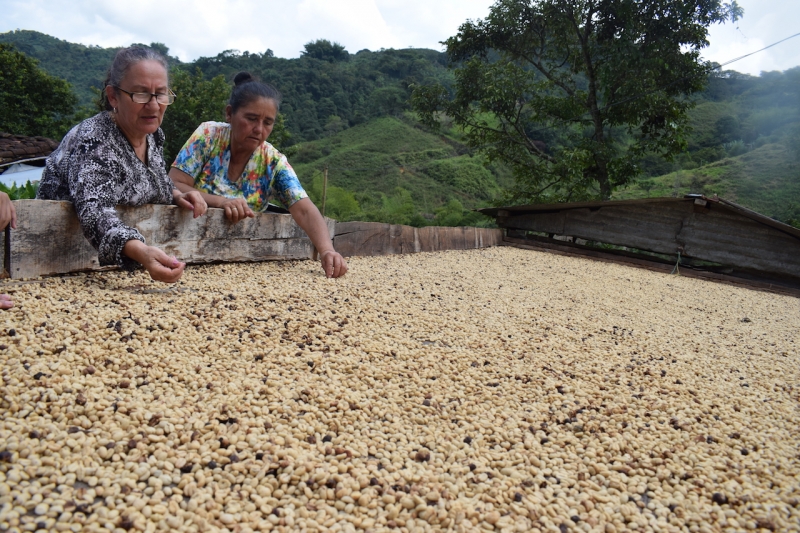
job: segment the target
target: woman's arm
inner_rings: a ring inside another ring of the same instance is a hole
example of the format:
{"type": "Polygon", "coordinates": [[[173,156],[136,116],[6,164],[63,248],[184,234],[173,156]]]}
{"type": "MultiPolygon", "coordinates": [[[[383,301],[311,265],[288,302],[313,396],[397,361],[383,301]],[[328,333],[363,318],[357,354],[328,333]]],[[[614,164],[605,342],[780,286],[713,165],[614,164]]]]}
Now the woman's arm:
{"type": "Polygon", "coordinates": [[[191,176],[175,167],[170,168],[169,175],[178,190],[184,193],[195,191],[199,192],[208,207],[223,208],[227,219],[234,223],[247,218],[253,218],[255,214],[243,198],[232,199],[203,192],[194,187],[194,180],[191,176]]]}
{"type": "Polygon", "coordinates": [[[16,229],[17,218],[14,206],[7,193],[0,192],[0,231],[10,224],[12,229],[16,229]]]}
{"type": "Polygon", "coordinates": [[[183,272],[184,266],[157,248],[145,244],[143,237],[137,229],[126,225],[119,219],[114,207],[119,204],[139,205],[147,202],[168,203],[173,198],[171,185],[151,190],[140,197],[130,186],[130,170],[117,158],[112,150],[86,150],[86,157],[71,161],[67,178],[69,190],[83,233],[98,252],[100,266],[116,265],[126,270],[133,270],[141,264],[155,281],[175,282],[183,272]]]}
{"type": "Polygon", "coordinates": [[[91,154],[83,160],[71,162],[68,172],[68,180],[69,192],[83,233],[93,247],[98,250],[98,258],[100,266],[116,265],[126,270],[133,270],[138,266],[138,262],[124,254],[123,249],[128,241],[135,240],[144,243],[144,238],[139,231],[124,224],[119,218],[114,208],[117,204],[122,203],[117,191],[123,189],[127,169],[115,159],[108,157],[106,161],[102,160],[104,153],[91,154]]]}
{"type": "MultiPolygon", "coordinates": [[[[17,219],[14,206],[9,197],[6,193],[0,191],[0,231],[10,224],[11,228],[16,229],[17,219]]],[[[13,307],[13,300],[8,294],[0,294],[0,309],[7,309],[13,307]]]]}
{"type": "Polygon", "coordinates": [[[321,263],[326,276],[330,278],[337,278],[347,273],[348,267],[345,260],[334,248],[324,219],[317,208],[309,198],[303,198],[290,206],[289,210],[296,223],[306,232],[319,253],[321,263]]]}

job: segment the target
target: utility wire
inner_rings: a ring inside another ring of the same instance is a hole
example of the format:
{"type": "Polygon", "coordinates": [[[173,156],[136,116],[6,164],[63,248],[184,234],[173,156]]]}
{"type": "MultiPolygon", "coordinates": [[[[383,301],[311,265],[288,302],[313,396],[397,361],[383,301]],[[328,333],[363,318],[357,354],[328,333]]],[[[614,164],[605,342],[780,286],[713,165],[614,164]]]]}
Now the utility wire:
{"type": "MultiPolygon", "coordinates": [[[[656,88],[646,92],[631,96],[622,100],[608,104],[598,109],[598,111],[605,111],[610,108],[616,106],[645,97],[663,90],[692,77],[693,76],[686,76],[661,87],[656,88]]],[[[736,62],[777,45],[793,38],[800,36],[800,32],[786,38],[771,44],[761,49],[730,60],[714,67],[709,70],[709,73],[736,62]]],[[[571,118],[562,120],[548,126],[545,126],[531,131],[531,133],[540,133],[579,120],[588,114],[588,111],[571,118]]],[[[486,146],[500,143],[500,140],[496,143],[492,143],[486,146]]]]}
{"type": "Polygon", "coordinates": [[[717,68],[720,68],[728,65],[750,56],[768,49],[791,39],[800,36],[800,33],[797,33],[786,38],[769,45],[761,49],[755,51],[733,59],[719,65],[717,68]]]}
{"type": "MultiPolygon", "coordinates": [[[[604,111],[612,107],[645,97],[663,90],[692,77],[693,76],[686,76],[665,85],[624,99],[601,107],[598,111],[604,111]]],[[[760,49],[738,57],[717,65],[710,69],[709,73],[715,70],[719,70],[724,67],[761,52],[796,37],[800,36],[799,32],[788,37],[760,49]]],[[[551,125],[547,126],[531,131],[531,133],[540,133],[578,120],[589,113],[585,112],[572,118],[562,120],[551,125]]],[[[363,171],[373,170],[374,171],[390,168],[397,168],[398,166],[387,165],[379,167],[357,169],[345,167],[328,167],[331,169],[340,170],[363,171]]],[[[411,170],[411,167],[399,167],[411,170]]],[[[486,146],[499,143],[492,143],[486,146]]]]}
{"type": "MultiPolygon", "coordinates": [[[[605,105],[598,110],[602,112],[612,107],[645,97],[663,90],[692,77],[693,76],[686,76],[661,87],[626,98],[620,101],[605,105]]],[[[786,38],[771,44],[761,49],[730,60],[714,67],[709,70],[709,73],[715,70],[719,70],[723,67],[770,48],[793,38],[800,36],[800,32],[786,38]]],[[[576,121],[584,117],[589,112],[585,112],[577,116],[557,122],[557,123],[534,130],[530,133],[537,133],[546,131],[562,125],[576,121]]]]}

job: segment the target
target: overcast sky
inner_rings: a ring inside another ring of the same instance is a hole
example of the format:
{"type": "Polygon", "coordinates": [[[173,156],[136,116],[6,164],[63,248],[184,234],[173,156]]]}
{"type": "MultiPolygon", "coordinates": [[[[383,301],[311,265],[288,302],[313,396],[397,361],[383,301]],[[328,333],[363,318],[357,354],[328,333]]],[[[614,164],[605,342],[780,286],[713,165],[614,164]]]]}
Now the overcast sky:
{"type": "MultiPolygon", "coordinates": [[[[271,49],[277,57],[297,58],[306,42],[325,38],[340,43],[352,54],[362,49],[401,48],[414,47],[441,50],[440,42],[455,34],[459,25],[468,19],[485,18],[493,0],[136,0],[120,1],[98,0],[0,0],[0,33],[20,29],[35,30],[72,42],[105,47],[129,45],[134,42],[162,42],[170,48],[172,54],[187,62],[202,56],[212,56],[226,49],[255,52],[271,49]]],[[[704,53],[705,58],[721,63],[757,50],[800,31],[800,0],[738,0],[745,11],[744,18],[736,24],[712,27],[710,35],[711,46],[704,53]]],[[[762,71],[783,70],[800,65],[800,36],[787,42],[731,65],[730,69],[757,75],[762,71]]]]}

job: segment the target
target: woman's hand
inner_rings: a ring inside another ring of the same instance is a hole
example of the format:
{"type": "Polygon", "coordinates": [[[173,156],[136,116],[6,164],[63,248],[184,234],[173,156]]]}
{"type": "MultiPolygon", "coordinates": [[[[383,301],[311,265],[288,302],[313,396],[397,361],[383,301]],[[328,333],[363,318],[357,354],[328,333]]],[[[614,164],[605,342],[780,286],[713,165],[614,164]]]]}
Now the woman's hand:
{"type": "Polygon", "coordinates": [[[10,224],[12,229],[16,229],[17,219],[15,208],[7,193],[0,192],[0,229],[3,229],[10,224]]]}
{"type": "Polygon", "coordinates": [[[240,199],[227,199],[221,203],[220,207],[224,209],[226,218],[235,224],[246,218],[251,218],[255,216],[255,214],[250,208],[244,199],[238,198],[240,199]]]}
{"type": "Polygon", "coordinates": [[[148,272],[153,280],[169,283],[177,282],[180,278],[186,265],[178,260],[174,257],[168,255],[158,248],[147,245],[138,240],[133,239],[127,242],[123,249],[123,253],[130,258],[142,264],[148,272]]]}
{"type": "Polygon", "coordinates": [[[320,256],[320,261],[327,278],[337,278],[346,274],[348,270],[347,264],[344,258],[339,253],[334,250],[330,250],[323,252],[320,256]]]}
{"type": "Polygon", "coordinates": [[[182,192],[178,189],[173,189],[173,201],[176,205],[185,209],[193,211],[193,218],[197,218],[206,213],[208,207],[206,202],[199,191],[194,190],[186,192],[182,192]]]}
{"type": "Polygon", "coordinates": [[[291,205],[288,209],[296,223],[304,230],[311,240],[315,248],[319,251],[321,264],[326,276],[330,278],[337,278],[343,276],[348,270],[347,264],[343,257],[334,249],[326,222],[312,201],[308,198],[304,198],[291,205]]]}
{"type": "Polygon", "coordinates": [[[174,283],[178,281],[182,275],[186,265],[173,256],[169,256],[161,250],[155,247],[149,247],[149,252],[142,264],[153,280],[169,283],[174,283]]]}
{"type": "Polygon", "coordinates": [[[13,299],[8,295],[6,294],[0,294],[0,309],[8,309],[13,307],[14,305],[13,299]]]}

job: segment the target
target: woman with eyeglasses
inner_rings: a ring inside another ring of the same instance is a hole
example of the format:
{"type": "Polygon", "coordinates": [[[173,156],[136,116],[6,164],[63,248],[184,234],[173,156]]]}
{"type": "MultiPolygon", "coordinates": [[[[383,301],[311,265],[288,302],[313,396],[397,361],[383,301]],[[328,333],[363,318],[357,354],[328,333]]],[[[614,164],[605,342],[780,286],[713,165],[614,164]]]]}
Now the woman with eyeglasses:
{"type": "Polygon", "coordinates": [[[233,223],[254,216],[254,211],[266,212],[270,199],[275,198],[286,206],[297,224],[305,231],[318,251],[323,271],[328,278],[338,278],[349,270],[345,259],[334,249],[324,219],[304,190],[286,157],[267,142],[276,120],[281,98],[280,93],[272,86],[256,79],[248,72],[239,72],[234,79],[235,84],[226,110],[227,122],[206,122],[200,125],[186,142],[173,163],[169,175],[181,191],[199,189],[208,205],[224,209],[227,219],[233,223]]]}
{"type": "Polygon", "coordinates": [[[151,203],[174,204],[193,211],[195,218],[206,212],[207,204],[197,191],[181,192],[176,188],[166,173],[163,155],[164,134],[160,127],[167,106],[174,101],[175,95],[169,90],[168,65],[163,56],[148,48],[134,46],[118,51],[108,72],[103,95],[104,111],[83,121],[68,132],[57,149],[48,158],[37,195],[38,199],[67,200],[73,203],[84,234],[98,251],[100,266],[115,265],[131,271],[141,264],[154,280],[172,283],[181,277],[185,264],[155,247],[146,245],[144,238],[137,230],[122,223],[114,209],[115,205],[138,206],[151,203]]]}

